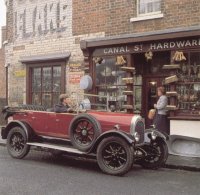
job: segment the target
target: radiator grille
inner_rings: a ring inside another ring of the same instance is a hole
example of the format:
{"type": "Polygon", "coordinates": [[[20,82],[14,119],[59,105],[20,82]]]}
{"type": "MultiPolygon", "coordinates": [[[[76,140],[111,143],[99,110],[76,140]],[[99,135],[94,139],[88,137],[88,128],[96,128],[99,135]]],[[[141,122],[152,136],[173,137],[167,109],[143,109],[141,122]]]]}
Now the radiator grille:
{"type": "Polygon", "coordinates": [[[137,132],[140,136],[140,138],[139,143],[143,143],[144,141],[144,136],[145,126],[143,121],[142,120],[138,120],[136,123],[135,128],[135,132],[137,132]]]}

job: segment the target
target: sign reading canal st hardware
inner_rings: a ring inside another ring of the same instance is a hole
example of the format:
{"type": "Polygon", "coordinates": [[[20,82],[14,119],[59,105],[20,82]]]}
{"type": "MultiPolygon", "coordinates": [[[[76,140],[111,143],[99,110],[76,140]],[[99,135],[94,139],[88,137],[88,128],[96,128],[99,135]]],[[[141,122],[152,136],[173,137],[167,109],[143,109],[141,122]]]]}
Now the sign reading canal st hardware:
{"type": "Polygon", "coordinates": [[[154,51],[158,51],[178,49],[196,48],[200,47],[200,38],[194,38],[192,39],[178,40],[172,41],[154,42],[146,44],[140,44],[126,45],[115,47],[109,47],[101,49],[97,49],[94,51],[93,56],[104,55],[126,54],[131,53],[136,53],[150,51],[148,50],[154,51]]]}

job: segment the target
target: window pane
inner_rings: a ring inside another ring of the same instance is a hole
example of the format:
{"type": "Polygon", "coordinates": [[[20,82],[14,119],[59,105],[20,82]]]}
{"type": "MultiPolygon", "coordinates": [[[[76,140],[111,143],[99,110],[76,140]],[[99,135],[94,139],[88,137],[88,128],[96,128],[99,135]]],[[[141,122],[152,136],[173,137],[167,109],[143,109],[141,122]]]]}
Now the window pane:
{"type": "Polygon", "coordinates": [[[43,92],[50,92],[52,88],[52,76],[51,72],[52,68],[50,67],[45,67],[47,68],[43,68],[42,75],[43,73],[43,79],[42,83],[43,81],[42,86],[43,86],[42,88],[43,92]]]}
{"type": "Polygon", "coordinates": [[[198,65],[199,69],[200,67],[199,68],[200,64],[200,52],[191,52],[190,57],[190,65],[195,65],[193,66],[198,65]]]}
{"type": "Polygon", "coordinates": [[[160,11],[161,11],[161,1],[156,1],[154,4],[154,10],[155,12],[160,11]]]}
{"type": "Polygon", "coordinates": [[[40,92],[41,90],[41,68],[35,68],[33,69],[32,84],[32,91],[35,92],[40,92]]]}
{"type": "Polygon", "coordinates": [[[153,2],[150,2],[146,4],[147,8],[147,13],[153,12],[153,2]]]}
{"type": "Polygon", "coordinates": [[[96,85],[105,85],[105,76],[106,72],[105,74],[105,68],[104,64],[101,64],[97,63],[96,66],[96,85]]]}
{"type": "Polygon", "coordinates": [[[32,96],[32,104],[35,105],[41,105],[41,97],[40,93],[33,93],[32,96]]]}
{"type": "Polygon", "coordinates": [[[145,14],[146,10],[145,12],[146,4],[145,0],[138,0],[138,4],[139,14],[145,14]]]}
{"type": "Polygon", "coordinates": [[[53,93],[53,105],[58,104],[59,100],[59,97],[60,93],[53,93]]]}
{"type": "Polygon", "coordinates": [[[50,108],[51,106],[51,100],[52,96],[51,93],[43,93],[42,96],[42,105],[46,107],[46,108],[50,108]]]}
{"type": "Polygon", "coordinates": [[[145,14],[155,12],[161,11],[161,0],[138,0],[138,13],[141,14],[145,14]]]}
{"type": "Polygon", "coordinates": [[[53,67],[53,92],[60,92],[61,90],[61,67],[53,67]]]}

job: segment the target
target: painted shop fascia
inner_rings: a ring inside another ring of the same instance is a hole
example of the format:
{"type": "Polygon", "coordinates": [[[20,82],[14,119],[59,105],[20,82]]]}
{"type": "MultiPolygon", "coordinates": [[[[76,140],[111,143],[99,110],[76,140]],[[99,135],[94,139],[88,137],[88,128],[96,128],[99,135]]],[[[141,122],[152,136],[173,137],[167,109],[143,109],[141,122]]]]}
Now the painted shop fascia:
{"type": "Polygon", "coordinates": [[[97,48],[94,50],[93,55],[94,56],[105,55],[121,55],[133,53],[138,53],[150,51],[154,52],[155,51],[175,50],[190,49],[200,47],[200,38],[190,38],[192,39],[187,39],[171,41],[163,41],[157,42],[159,41],[154,42],[138,44],[134,44],[134,43],[130,45],[123,45],[116,47],[97,48]]]}

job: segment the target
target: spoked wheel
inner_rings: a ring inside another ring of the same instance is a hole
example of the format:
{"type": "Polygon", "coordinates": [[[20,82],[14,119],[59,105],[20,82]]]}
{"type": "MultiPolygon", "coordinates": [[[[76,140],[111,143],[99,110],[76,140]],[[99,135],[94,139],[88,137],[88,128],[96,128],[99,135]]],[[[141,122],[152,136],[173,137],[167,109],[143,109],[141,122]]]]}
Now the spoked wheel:
{"type": "Polygon", "coordinates": [[[74,118],[73,122],[72,120],[72,124],[70,127],[70,137],[73,145],[80,150],[85,151],[86,151],[91,148],[99,134],[100,134],[100,126],[99,124],[92,116],[83,114],[74,118]]]}
{"type": "Polygon", "coordinates": [[[13,158],[17,158],[20,159],[26,156],[30,150],[30,146],[26,144],[27,142],[27,137],[24,131],[21,127],[14,127],[9,131],[7,139],[7,148],[9,153],[13,158]]]}
{"type": "Polygon", "coordinates": [[[103,172],[113,175],[122,175],[128,172],[132,166],[134,154],[133,153],[133,147],[128,144],[125,140],[119,137],[116,137],[112,136],[114,137],[105,138],[99,145],[97,151],[97,159],[99,166],[103,172]]]}
{"type": "Polygon", "coordinates": [[[150,145],[146,145],[145,148],[143,148],[147,154],[147,156],[140,160],[139,163],[139,164],[145,168],[152,169],[157,169],[163,166],[165,163],[167,159],[168,155],[168,149],[167,145],[165,141],[160,139],[156,139],[158,140],[152,141],[150,145]]]}

